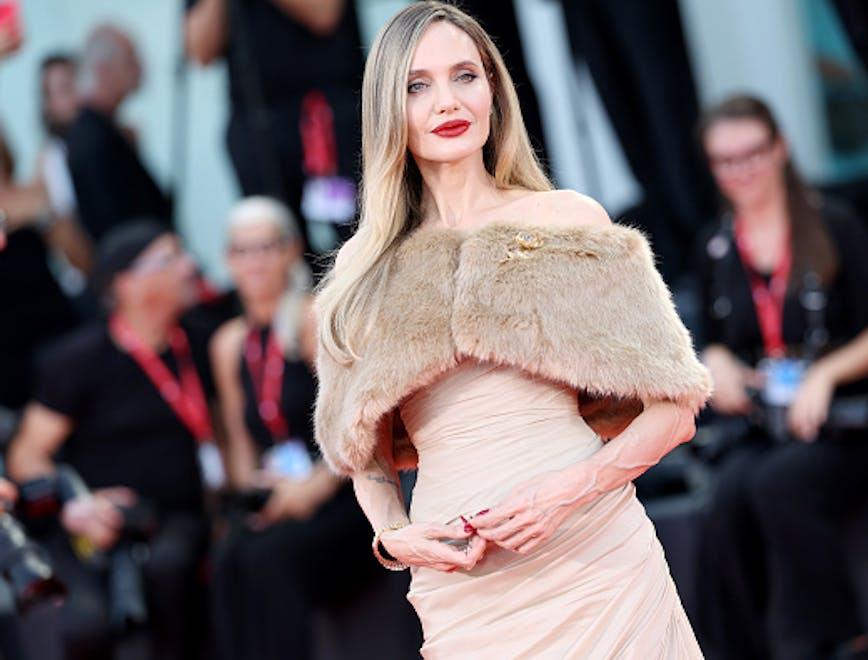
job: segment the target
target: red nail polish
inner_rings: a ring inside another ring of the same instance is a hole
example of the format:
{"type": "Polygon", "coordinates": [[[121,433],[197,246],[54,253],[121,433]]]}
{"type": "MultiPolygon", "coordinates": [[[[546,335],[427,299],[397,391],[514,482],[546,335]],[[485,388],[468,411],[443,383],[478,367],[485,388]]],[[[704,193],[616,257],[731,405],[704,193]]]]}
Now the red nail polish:
{"type": "Polygon", "coordinates": [[[476,514],[475,515],[477,516],[485,514],[489,512],[491,510],[487,508],[480,511],[476,514]]]}
{"type": "Polygon", "coordinates": [[[464,527],[464,531],[467,533],[473,533],[476,531],[474,527],[473,526],[469,524],[465,524],[464,527]]]}

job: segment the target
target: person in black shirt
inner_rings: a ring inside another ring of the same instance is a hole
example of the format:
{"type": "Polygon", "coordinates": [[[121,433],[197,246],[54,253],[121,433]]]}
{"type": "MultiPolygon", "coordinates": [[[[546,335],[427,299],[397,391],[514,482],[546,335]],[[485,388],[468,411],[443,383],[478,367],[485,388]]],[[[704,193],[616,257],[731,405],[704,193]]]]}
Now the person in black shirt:
{"type": "MultiPolygon", "coordinates": [[[[206,367],[201,351],[190,352],[197,342],[178,326],[180,316],[194,297],[194,265],[177,238],[157,223],[143,221],[115,228],[100,246],[95,277],[112,310],[110,321],[84,327],[44,353],[37,392],[27,408],[9,454],[10,473],[19,484],[55,473],[56,459],[76,469],[93,494],[65,502],[59,519],[66,532],[49,540],[60,576],[71,590],[62,612],[64,640],[69,658],[97,658],[111,652],[113,633],[109,621],[112,603],[108,595],[104,570],[85,561],[89,553],[73,552],[69,538],[86,539],[86,544],[110,553],[122,534],[122,508],[137,504],[148,507],[156,516],[158,528],[149,545],[149,557],[142,566],[152,631],[153,652],[160,658],[194,658],[193,624],[196,616],[196,571],[206,538],[197,444],[206,439],[194,422],[207,419],[200,377],[206,367]],[[178,403],[184,403],[187,414],[182,416],[178,403]]],[[[117,644],[142,645],[143,635],[126,635],[117,644]]]]}
{"type": "MultiPolygon", "coordinates": [[[[360,130],[358,96],[364,62],[354,1],[350,0],[322,0],[316,3],[296,0],[186,0],[185,45],[188,57],[205,66],[220,57],[227,58],[231,112],[226,137],[229,155],[243,195],[269,195],[283,200],[298,218],[306,249],[318,253],[329,251],[351,235],[350,223],[355,217],[355,186],[360,130]]],[[[317,269],[318,263],[311,258],[310,265],[317,269]]]]}
{"type": "Polygon", "coordinates": [[[845,569],[844,526],[868,504],[868,444],[865,430],[843,430],[828,422],[836,397],[868,395],[868,297],[868,230],[857,218],[828,200],[815,199],[798,179],[772,114],[762,102],[750,97],[734,97],[707,111],[700,134],[713,173],[728,207],[721,219],[702,236],[697,252],[703,316],[703,356],[716,385],[711,407],[718,415],[748,419],[748,435],[733,445],[721,463],[703,534],[704,611],[701,629],[709,656],[723,658],[821,658],[859,632],[856,609],[845,569]]]}
{"type": "Polygon", "coordinates": [[[77,202],[80,222],[97,243],[109,229],[126,221],[141,217],[171,219],[171,203],[144,166],[135,148],[132,132],[117,126],[116,111],[127,97],[138,88],[141,76],[141,65],[131,39],[118,28],[105,25],[97,28],[90,34],[81,57],[79,77],[82,108],[66,135],[67,156],[77,202]]]}
{"type": "Polygon", "coordinates": [[[212,357],[228,444],[228,469],[234,488],[242,492],[258,487],[271,488],[271,495],[258,512],[236,521],[217,555],[214,579],[215,632],[220,652],[228,659],[312,658],[310,615],[315,604],[346,599],[375,574],[376,566],[367,550],[370,528],[355,500],[350,483],[333,475],[319,456],[313,439],[312,411],[317,389],[312,371],[315,340],[309,287],[311,276],[300,254],[300,242],[287,209],[272,199],[255,197],[241,201],[230,215],[228,262],[244,307],[244,316],[230,321],[217,332],[212,343],[212,357]]]}
{"type": "MultiPolygon", "coordinates": [[[[0,326],[0,408],[18,412],[32,394],[33,378],[33,358],[40,346],[74,327],[78,320],[73,309],[50,270],[48,260],[48,247],[55,240],[57,227],[48,226],[48,201],[43,188],[38,182],[31,184],[14,183],[15,161],[4,136],[0,134],[0,203],[5,219],[3,232],[5,247],[0,253],[0,309],[4,309],[4,318],[0,326]]],[[[0,441],[6,433],[0,413],[0,441]]]]}

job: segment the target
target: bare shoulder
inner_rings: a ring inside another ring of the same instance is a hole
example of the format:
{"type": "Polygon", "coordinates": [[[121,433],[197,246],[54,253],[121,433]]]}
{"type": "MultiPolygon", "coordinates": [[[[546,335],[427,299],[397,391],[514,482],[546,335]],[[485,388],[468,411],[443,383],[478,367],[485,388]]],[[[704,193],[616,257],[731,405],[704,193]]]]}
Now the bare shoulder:
{"type": "Polygon", "coordinates": [[[611,224],[611,220],[605,209],[594,199],[572,190],[563,189],[533,193],[525,199],[529,207],[528,221],[532,224],[559,229],[568,229],[586,226],[603,226],[611,224]]]}
{"type": "Polygon", "coordinates": [[[243,317],[238,316],[222,324],[213,335],[210,344],[210,353],[212,362],[224,364],[240,355],[241,347],[247,332],[247,326],[243,317]]]}

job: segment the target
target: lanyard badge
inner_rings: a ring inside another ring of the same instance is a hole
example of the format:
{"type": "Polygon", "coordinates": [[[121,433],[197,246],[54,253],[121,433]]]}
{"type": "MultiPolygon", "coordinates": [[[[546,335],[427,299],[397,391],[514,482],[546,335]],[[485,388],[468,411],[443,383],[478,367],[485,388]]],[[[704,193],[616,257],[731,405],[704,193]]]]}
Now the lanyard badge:
{"type": "Polygon", "coordinates": [[[303,167],[306,179],[302,190],[301,209],[304,218],[314,224],[309,229],[312,242],[319,241],[323,244],[314,246],[325,251],[333,248],[337,235],[331,225],[349,223],[356,215],[357,189],[352,178],[338,175],[337,146],[333,111],[324,93],[314,89],[304,96],[301,106],[300,130],[303,153],[303,167]]]}
{"type": "Polygon", "coordinates": [[[752,269],[753,259],[752,250],[741,222],[736,220],[734,228],[737,248],[748,275],[757,319],[762,336],[766,356],[780,358],[786,354],[786,345],[783,338],[783,313],[791,267],[792,259],[789,236],[787,236],[783,253],[767,285],[752,269]]]}

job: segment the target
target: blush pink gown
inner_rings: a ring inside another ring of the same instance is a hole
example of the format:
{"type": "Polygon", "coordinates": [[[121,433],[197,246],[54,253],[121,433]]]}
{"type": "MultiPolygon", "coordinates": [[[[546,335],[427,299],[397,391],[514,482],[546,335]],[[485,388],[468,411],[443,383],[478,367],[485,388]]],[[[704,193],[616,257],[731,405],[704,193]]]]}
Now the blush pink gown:
{"type": "MultiPolygon", "coordinates": [[[[408,598],[420,618],[424,633],[423,657],[489,659],[528,658],[600,660],[612,658],[685,660],[703,657],[676,590],[654,528],[630,483],[574,511],[552,538],[527,557],[491,545],[475,569],[449,573],[414,567],[408,598]]],[[[401,416],[420,457],[410,514],[412,522],[443,522],[497,504],[513,486],[540,473],[563,468],[595,453],[603,444],[578,413],[574,391],[510,367],[466,361],[411,395],[401,406],[401,416]]]]}

